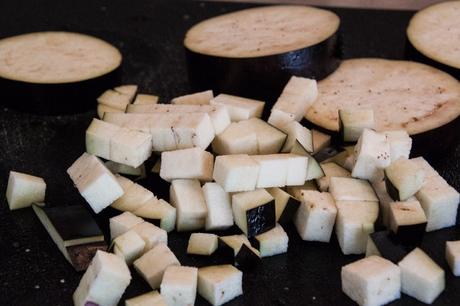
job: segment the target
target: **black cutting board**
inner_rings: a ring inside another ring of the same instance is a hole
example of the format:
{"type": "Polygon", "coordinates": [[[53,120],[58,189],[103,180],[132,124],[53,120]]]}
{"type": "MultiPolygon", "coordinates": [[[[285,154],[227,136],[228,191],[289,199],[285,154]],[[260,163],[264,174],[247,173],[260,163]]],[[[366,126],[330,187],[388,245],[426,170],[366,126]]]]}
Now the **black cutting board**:
{"type": "MultiPolygon", "coordinates": [[[[4,195],[9,170],[13,169],[44,177],[48,185],[47,202],[53,205],[85,204],[65,172],[68,167],[84,150],[84,132],[95,112],[71,116],[45,117],[18,113],[11,110],[0,109],[0,262],[0,305],[72,305],[71,297],[82,275],[75,272],[58,250],[30,208],[9,212],[4,195]]],[[[248,7],[244,4],[159,1],[133,1],[113,0],[101,2],[92,0],[69,1],[47,0],[0,1],[0,37],[39,30],[68,30],[94,34],[111,42],[120,48],[124,56],[123,77],[124,83],[139,83],[142,92],[158,93],[163,101],[188,92],[184,54],[181,42],[187,28],[200,20],[226,12],[248,7]]],[[[292,227],[287,229],[291,239],[288,254],[265,259],[260,267],[244,275],[244,294],[227,305],[355,305],[341,292],[340,267],[362,256],[342,256],[335,237],[330,244],[302,242],[292,227]]],[[[403,58],[406,26],[412,12],[369,10],[333,9],[342,19],[343,54],[345,58],[370,57],[403,58]]],[[[460,279],[453,278],[444,259],[445,240],[460,239],[460,232],[456,227],[427,234],[422,246],[446,271],[446,289],[434,304],[439,305],[460,305],[460,279]]],[[[456,189],[460,189],[460,180],[457,175],[459,168],[460,144],[448,154],[435,166],[456,189]]],[[[171,233],[168,243],[183,265],[203,265],[207,262],[185,256],[186,244],[189,234],[171,233]]],[[[148,286],[133,270],[133,280],[124,297],[132,297],[150,290],[148,286]]],[[[154,177],[141,183],[161,196],[166,196],[165,184],[154,177]]],[[[107,217],[113,213],[109,209],[96,218],[107,234],[107,217]]],[[[390,305],[424,305],[409,297],[404,297],[390,305]]],[[[208,305],[202,298],[198,297],[196,305],[208,305]]]]}

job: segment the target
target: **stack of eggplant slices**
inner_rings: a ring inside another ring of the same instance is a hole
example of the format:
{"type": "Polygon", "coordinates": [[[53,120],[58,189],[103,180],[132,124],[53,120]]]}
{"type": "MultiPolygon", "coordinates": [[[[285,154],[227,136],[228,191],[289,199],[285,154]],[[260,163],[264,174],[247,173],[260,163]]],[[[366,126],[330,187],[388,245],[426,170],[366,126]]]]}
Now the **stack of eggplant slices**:
{"type": "MultiPolygon", "coordinates": [[[[303,6],[269,6],[235,12],[203,21],[190,29],[184,39],[191,82],[197,92],[173,98],[169,103],[158,103],[158,96],[138,93],[136,84],[110,87],[97,98],[98,119],[93,119],[86,131],[86,151],[66,170],[81,195],[95,214],[109,207],[119,212],[110,219],[110,245],[89,213],[82,205],[55,208],[44,205],[46,183],[39,177],[11,171],[7,189],[7,199],[11,209],[31,206],[67,260],[79,271],[86,271],[73,295],[75,305],[117,305],[135,272],[154,290],[125,300],[126,305],[194,305],[197,293],[213,305],[221,305],[243,294],[242,273],[257,265],[263,258],[288,252],[289,237],[284,229],[292,223],[303,240],[328,243],[334,231],[343,254],[365,254],[364,258],[343,266],[340,272],[343,292],[360,305],[382,305],[401,297],[401,292],[430,305],[445,290],[445,272],[460,276],[460,240],[445,243],[445,257],[452,271],[445,271],[419,247],[425,233],[455,226],[460,194],[447,183],[429,163],[458,141],[460,105],[460,85],[457,79],[460,69],[460,0],[431,6],[414,15],[407,30],[409,53],[438,67],[434,68],[420,62],[369,58],[340,60],[337,55],[340,19],[331,11],[303,6]],[[200,256],[215,264],[197,268],[182,265],[167,245],[168,232],[191,232],[187,250],[188,256],[200,256]],[[136,181],[140,178],[159,175],[169,189],[169,198],[160,198],[136,181]],[[263,96],[271,90],[276,91],[275,104],[263,96]],[[215,235],[230,227],[235,235],[215,235]]],[[[90,65],[97,76],[112,71],[115,65],[96,58],[100,65],[90,65]]],[[[55,52],[60,40],[48,33],[47,41],[55,52]]],[[[36,75],[11,63],[6,70],[36,75]]],[[[24,38],[35,40],[35,34],[24,38]]],[[[0,68],[2,79],[7,77],[0,68]]]]}

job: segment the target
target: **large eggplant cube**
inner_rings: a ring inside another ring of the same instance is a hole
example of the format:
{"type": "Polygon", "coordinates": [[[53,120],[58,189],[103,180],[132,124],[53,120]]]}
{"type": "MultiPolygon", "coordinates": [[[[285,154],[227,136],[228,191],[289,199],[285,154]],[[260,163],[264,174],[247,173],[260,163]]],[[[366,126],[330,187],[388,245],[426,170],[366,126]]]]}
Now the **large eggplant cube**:
{"type": "Polygon", "coordinates": [[[391,163],[392,164],[384,170],[386,187],[388,193],[395,201],[404,201],[415,194],[422,186],[424,182],[425,176],[423,169],[419,167],[417,163],[412,160],[401,158],[391,163]]]}
{"type": "Polygon", "coordinates": [[[224,94],[220,94],[214,98],[210,100],[210,105],[221,105],[226,107],[228,111],[231,121],[234,122],[245,120],[255,117],[260,118],[262,114],[264,108],[265,102],[241,97],[224,94]]]}
{"type": "Polygon", "coordinates": [[[165,200],[153,198],[146,202],[140,207],[133,212],[136,215],[146,219],[149,222],[151,222],[168,232],[172,231],[175,227],[176,221],[176,208],[172,206],[167,202],[165,200]]]}
{"type": "Polygon", "coordinates": [[[217,235],[208,233],[192,233],[189,239],[187,250],[187,254],[204,255],[208,256],[214,253],[218,246],[219,237],[217,235]]]}
{"type": "Polygon", "coordinates": [[[159,292],[155,290],[126,300],[125,302],[125,306],[149,306],[153,305],[158,306],[168,306],[166,302],[159,292]]]}
{"type": "Polygon", "coordinates": [[[257,182],[260,167],[258,163],[249,156],[244,154],[238,155],[225,155],[216,157],[215,162],[213,176],[214,180],[227,192],[233,192],[250,191],[255,189],[257,182]]]}
{"type": "Polygon", "coordinates": [[[144,220],[130,212],[125,212],[121,214],[116,216],[109,219],[110,233],[111,240],[112,240],[121,235],[127,232],[133,228],[137,225],[144,223],[144,220]]]}
{"type": "Polygon", "coordinates": [[[111,204],[123,195],[123,190],[115,177],[104,165],[98,158],[89,154],[85,153],[77,159],[67,171],[70,177],[83,197],[89,204],[95,213],[98,213],[111,204]]]}
{"type": "Polygon", "coordinates": [[[26,174],[13,171],[10,171],[7,189],[6,193],[6,197],[10,210],[18,209],[30,206],[34,203],[40,203],[45,201],[46,184],[42,178],[26,174]]]}
{"type": "Polygon", "coordinates": [[[278,187],[282,187],[286,185],[287,174],[288,166],[288,161],[283,154],[271,154],[267,155],[256,155],[251,157],[259,164],[259,171],[256,186],[256,188],[278,187]]]}
{"type": "Polygon", "coordinates": [[[177,216],[176,227],[177,231],[187,231],[199,229],[204,227],[207,210],[206,204],[199,180],[184,180],[180,179],[172,181],[170,188],[170,200],[172,205],[176,207],[177,211],[177,216]]]}
{"type": "Polygon", "coordinates": [[[113,306],[117,305],[120,299],[131,280],[130,272],[124,260],[112,254],[101,251],[97,251],[97,252],[88,268],[81,279],[79,284],[73,295],[73,301],[75,306],[97,305],[104,305],[113,306]]]}
{"type": "Polygon", "coordinates": [[[242,283],[242,279],[243,273],[236,268],[230,265],[221,265],[217,266],[211,266],[198,269],[198,291],[201,296],[214,306],[219,306],[243,294],[242,283]]]}
{"type": "MultiPolygon", "coordinates": [[[[250,269],[256,266],[260,261],[260,252],[253,247],[248,239],[245,235],[232,235],[228,236],[223,236],[219,238],[218,255],[221,255],[223,257],[231,256],[237,266],[244,268],[250,269]],[[233,250],[230,253],[229,250],[233,250]]],[[[224,260],[228,260],[228,258],[224,258],[224,260]]]]}
{"type": "Polygon", "coordinates": [[[445,288],[445,275],[444,270],[437,265],[429,256],[420,249],[416,248],[411,252],[402,260],[398,264],[401,270],[401,282],[402,286],[401,289],[402,293],[409,295],[427,304],[431,304],[445,288]]]}
{"type": "Polygon", "coordinates": [[[296,121],[290,121],[290,122],[281,126],[276,126],[282,131],[287,134],[286,142],[285,142],[283,147],[281,151],[284,152],[290,152],[292,148],[296,141],[302,145],[305,149],[305,150],[309,152],[313,152],[313,144],[311,131],[305,127],[300,123],[296,121]]]}
{"type": "Polygon", "coordinates": [[[351,177],[351,173],[347,170],[334,162],[324,162],[326,163],[321,163],[321,167],[323,171],[325,176],[322,177],[318,179],[316,179],[316,182],[320,191],[325,191],[326,193],[329,189],[330,179],[332,177],[351,177]]]}
{"type": "Polygon", "coordinates": [[[332,195],[335,200],[338,201],[379,201],[372,187],[369,182],[364,180],[352,178],[342,177],[331,177],[330,180],[329,191],[332,195]]]}
{"type": "Polygon", "coordinates": [[[150,134],[123,128],[111,139],[110,146],[110,160],[130,166],[137,167],[149,158],[152,152],[152,137],[150,134]]]}
{"type": "Polygon", "coordinates": [[[144,249],[142,253],[144,253],[148,251],[160,243],[167,244],[168,240],[167,234],[166,230],[158,227],[148,222],[140,223],[131,229],[138,234],[144,241],[145,245],[144,249]]]}
{"type": "Polygon", "coordinates": [[[197,288],[198,269],[194,267],[176,266],[170,266],[165,270],[161,285],[161,294],[166,301],[168,306],[187,306],[194,305],[196,296],[197,288]]]}
{"type": "Polygon", "coordinates": [[[342,137],[342,140],[346,142],[353,142],[358,140],[362,133],[364,129],[374,129],[375,124],[374,113],[372,109],[341,109],[338,111],[339,125],[339,131],[342,137]]]}
{"type": "Polygon", "coordinates": [[[275,227],[276,222],[275,203],[274,198],[264,189],[258,189],[256,190],[234,194],[232,197],[232,207],[235,223],[248,237],[253,237],[269,230],[275,227]]]}
{"type": "Polygon", "coordinates": [[[171,101],[171,104],[184,105],[182,104],[189,105],[205,105],[209,104],[209,101],[214,98],[214,95],[212,90],[205,90],[207,91],[198,92],[181,96],[173,98],[171,101]]]}
{"type": "Polygon", "coordinates": [[[415,200],[402,202],[395,202],[390,204],[390,214],[389,212],[390,227],[393,232],[403,244],[410,245],[419,245],[422,241],[426,229],[427,221],[425,214],[419,202],[415,200]]]}
{"type": "Polygon", "coordinates": [[[197,179],[201,181],[208,181],[212,180],[213,167],[214,163],[214,158],[212,154],[200,148],[189,148],[187,149],[163,152],[161,155],[161,160],[160,177],[166,181],[170,181],[176,179],[197,179]]]}
{"type": "Polygon", "coordinates": [[[231,199],[229,193],[225,192],[223,188],[216,183],[211,183],[207,182],[209,183],[204,184],[202,188],[207,207],[207,213],[205,226],[206,230],[222,230],[232,226],[233,224],[233,215],[231,207],[231,199]]]}
{"type": "Polygon", "coordinates": [[[287,159],[287,167],[286,186],[296,186],[303,185],[307,179],[308,175],[308,165],[309,159],[305,156],[294,154],[284,154],[287,159]]]}
{"type": "Polygon", "coordinates": [[[137,232],[131,230],[114,239],[113,244],[113,248],[114,254],[124,259],[128,265],[131,265],[133,261],[141,256],[143,252],[145,247],[145,243],[144,239],[137,234],[137,232]]]}
{"type": "Polygon", "coordinates": [[[316,241],[329,242],[335,222],[337,211],[334,200],[330,194],[325,192],[311,191],[303,191],[302,203],[295,216],[294,221],[299,234],[303,240],[316,241]]]}
{"type": "Polygon", "coordinates": [[[345,255],[352,254],[360,254],[365,253],[368,236],[370,233],[374,232],[374,224],[377,219],[379,207],[377,202],[363,201],[336,201],[337,213],[336,224],[335,228],[338,241],[342,251],[345,255]]]}
{"type": "Polygon", "coordinates": [[[152,249],[147,252],[134,262],[134,266],[136,270],[153,289],[159,288],[165,271],[167,267],[172,266],[181,266],[178,260],[172,251],[164,244],[160,243],[152,249]]]}
{"type": "Polygon", "coordinates": [[[388,231],[380,231],[378,232],[374,232],[370,234],[367,242],[366,249],[366,257],[370,256],[375,255],[379,256],[391,261],[396,264],[408,254],[408,248],[401,244],[397,238],[392,232],[388,231]]]}
{"type": "Polygon", "coordinates": [[[341,273],[342,289],[344,293],[361,306],[376,306],[383,305],[400,298],[401,280],[401,273],[398,266],[387,260],[377,256],[370,256],[342,267],[341,273]]]}
{"type": "Polygon", "coordinates": [[[300,205],[300,201],[295,198],[280,188],[274,187],[276,188],[270,188],[266,189],[272,196],[275,200],[276,223],[277,222],[281,224],[284,225],[291,222],[300,205]]]}
{"type": "Polygon", "coordinates": [[[305,190],[318,190],[317,186],[315,182],[316,181],[309,180],[311,181],[307,181],[303,184],[299,186],[289,186],[286,188],[286,192],[299,201],[301,201],[302,197],[302,192],[305,190]]]}
{"type": "Polygon", "coordinates": [[[388,143],[385,135],[365,128],[355,147],[354,164],[352,171],[352,176],[357,178],[371,180],[369,181],[374,181],[379,177],[381,169],[383,169],[390,165],[391,160],[389,143],[388,143]]]}
{"type": "MultiPolygon", "coordinates": [[[[124,189],[124,193],[122,196],[112,203],[111,207],[121,211],[134,211],[140,207],[145,203],[153,198],[156,198],[152,192],[144,187],[136,183],[134,183],[125,188],[124,189]]],[[[125,183],[123,181],[127,180],[127,179],[117,175],[117,180],[122,187],[125,183]]]]}
{"type": "Polygon", "coordinates": [[[97,119],[93,119],[90,125],[86,131],[86,152],[90,154],[98,156],[109,160],[111,155],[111,140],[118,134],[121,129],[119,126],[106,122],[97,119]]]}
{"type": "Polygon", "coordinates": [[[447,241],[446,244],[446,248],[445,253],[446,259],[451,269],[453,274],[456,276],[460,276],[460,240],[456,240],[458,241],[447,241]]]}
{"type": "Polygon", "coordinates": [[[183,149],[193,147],[198,147],[204,150],[209,146],[215,137],[215,133],[210,116],[206,113],[180,113],[178,119],[174,128],[174,135],[176,143],[176,149],[183,149]]]}
{"type": "Polygon", "coordinates": [[[266,232],[255,237],[254,242],[256,247],[260,253],[260,257],[267,257],[285,253],[287,252],[288,248],[289,237],[282,227],[278,223],[274,228],[266,232]]]}
{"type": "Polygon", "coordinates": [[[393,131],[389,131],[383,132],[387,138],[390,148],[390,154],[392,162],[402,157],[408,159],[409,157],[412,145],[412,140],[406,130],[395,130],[393,131]]]}
{"type": "Polygon", "coordinates": [[[237,122],[232,122],[223,132],[216,136],[212,143],[212,148],[215,153],[220,155],[239,154],[258,154],[257,136],[256,132],[252,130],[245,130],[245,128],[241,123],[237,122]]]}

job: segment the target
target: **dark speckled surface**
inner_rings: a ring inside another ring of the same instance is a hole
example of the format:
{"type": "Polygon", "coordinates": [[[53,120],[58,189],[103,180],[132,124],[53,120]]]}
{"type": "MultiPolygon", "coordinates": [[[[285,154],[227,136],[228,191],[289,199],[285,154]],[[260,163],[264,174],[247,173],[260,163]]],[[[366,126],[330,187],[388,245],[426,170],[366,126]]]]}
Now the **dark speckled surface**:
{"type": "MultiPolygon", "coordinates": [[[[71,296],[82,275],[75,272],[60,253],[30,209],[9,212],[4,196],[9,169],[22,171],[44,177],[48,184],[47,203],[54,205],[84,204],[64,170],[84,151],[84,131],[95,113],[91,112],[73,116],[47,117],[17,113],[11,110],[0,110],[0,305],[71,305],[71,296]]],[[[158,1],[75,1],[73,6],[70,1],[34,0],[17,0],[13,1],[0,1],[0,38],[25,32],[51,29],[79,31],[97,35],[117,45],[125,56],[123,80],[127,83],[138,83],[143,91],[159,94],[163,101],[188,91],[185,62],[181,41],[186,29],[199,20],[228,11],[246,7],[242,4],[158,1]]],[[[263,260],[261,265],[244,275],[244,294],[227,305],[354,305],[340,290],[340,267],[360,256],[342,256],[335,239],[329,244],[303,242],[289,226],[290,244],[288,253],[263,260]]],[[[404,30],[411,13],[337,9],[342,21],[343,57],[373,56],[377,57],[402,58],[404,51],[404,30]]],[[[445,292],[436,300],[435,305],[460,305],[460,279],[455,279],[448,270],[444,257],[444,241],[460,238],[460,230],[453,228],[427,234],[422,246],[446,271],[447,286],[445,292]]],[[[453,186],[460,190],[460,181],[458,177],[460,150],[458,145],[452,153],[448,153],[436,167],[453,186]]],[[[206,259],[187,257],[185,253],[188,234],[172,233],[169,237],[171,247],[183,265],[207,265],[206,259]]],[[[147,291],[149,287],[133,272],[133,280],[124,297],[131,297],[147,291]]],[[[153,177],[142,183],[160,195],[166,194],[165,184],[153,177]]],[[[422,305],[414,299],[405,296],[391,305],[422,305]]],[[[106,211],[96,219],[107,230],[107,218],[113,211],[106,211]]],[[[198,298],[196,305],[208,305],[203,299],[198,298]]]]}

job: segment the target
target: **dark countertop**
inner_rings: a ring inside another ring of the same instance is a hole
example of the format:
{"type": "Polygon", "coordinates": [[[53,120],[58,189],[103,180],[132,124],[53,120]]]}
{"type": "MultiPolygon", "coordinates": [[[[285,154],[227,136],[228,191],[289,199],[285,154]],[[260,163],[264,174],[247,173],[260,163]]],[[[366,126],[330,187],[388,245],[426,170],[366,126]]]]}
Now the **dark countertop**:
{"type": "MultiPolygon", "coordinates": [[[[48,185],[47,202],[52,205],[86,204],[73,186],[65,171],[84,150],[84,132],[95,112],[69,116],[46,117],[20,113],[0,108],[0,305],[71,305],[71,297],[81,277],[65,260],[31,210],[9,211],[4,195],[9,171],[13,169],[44,177],[48,185]]],[[[77,2],[45,0],[17,0],[13,1],[0,1],[0,37],[39,30],[68,30],[94,34],[111,42],[120,48],[124,56],[123,83],[138,83],[142,92],[159,94],[162,101],[188,92],[185,62],[181,41],[187,28],[201,19],[248,6],[243,4],[161,1],[95,1],[81,0],[77,2]]],[[[361,256],[342,256],[335,237],[330,244],[302,242],[292,227],[287,229],[291,239],[288,253],[263,260],[261,267],[244,274],[244,294],[227,305],[355,305],[341,292],[340,267],[355,260],[361,256]]],[[[412,12],[335,9],[342,21],[343,57],[371,57],[402,58],[404,51],[404,30],[412,12]]],[[[444,259],[444,241],[460,238],[459,228],[451,228],[427,234],[422,246],[446,271],[446,289],[433,305],[458,305],[460,300],[460,280],[453,277],[444,259]]],[[[459,171],[460,144],[452,152],[447,154],[435,167],[456,189],[460,189],[459,171]]],[[[171,233],[169,237],[170,246],[184,265],[203,265],[207,262],[185,256],[186,244],[189,234],[171,233]]],[[[133,280],[124,297],[132,297],[149,290],[148,285],[133,271],[133,280]]],[[[142,182],[160,196],[166,196],[165,184],[154,177],[142,182]]],[[[390,305],[423,305],[412,298],[405,296],[390,305]]],[[[114,212],[106,211],[96,219],[107,232],[107,217],[114,212]]],[[[199,296],[196,305],[208,305],[199,296]]]]}

